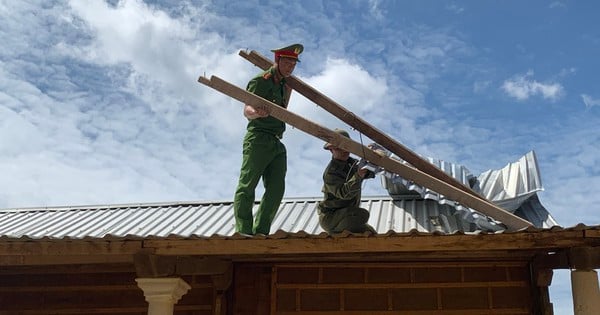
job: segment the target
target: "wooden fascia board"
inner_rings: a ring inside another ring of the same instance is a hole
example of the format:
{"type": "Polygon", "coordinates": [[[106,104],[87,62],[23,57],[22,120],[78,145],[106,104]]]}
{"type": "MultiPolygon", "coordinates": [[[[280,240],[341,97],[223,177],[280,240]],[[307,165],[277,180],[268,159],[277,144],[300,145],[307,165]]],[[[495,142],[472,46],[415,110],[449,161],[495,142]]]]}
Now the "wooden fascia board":
{"type": "Polygon", "coordinates": [[[103,240],[86,241],[78,240],[60,239],[62,240],[46,240],[0,241],[0,266],[5,265],[36,265],[69,264],[114,263],[133,262],[133,254],[143,250],[143,241],[121,240],[117,241],[103,240]]]}
{"type": "Polygon", "coordinates": [[[467,235],[462,234],[450,235],[433,235],[429,234],[332,237],[318,237],[263,239],[225,239],[219,238],[197,239],[106,240],[91,241],[71,240],[48,240],[0,241],[0,266],[13,265],[30,265],[112,263],[132,263],[134,255],[141,252],[166,256],[207,256],[234,257],[240,259],[260,260],[265,258],[278,259],[293,257],[410,257],[415,260],[421,257],[442,258],[463,257],[468,258],[510,256],[513,252],[515,257],[527,257],[522,253],[529,253],[540,255],[540,265],[555,269],[569,267],[564,257],[566,253],[579,253],[570,249],[584,248],[587,255],[577,255],[584,258],[585,266],[599,267],[597,260],[600,243],[600,238],[589,236],[588,230],[565,230],[491,234],[467,235]]]}
{"type": "Polygon", "coordinates": [[[132,254],[140,251],[143,247],[143,240],[118,240],[114,241],[108,240],[93,240],[88,241],[64,239],[58,239],[56,240],[30,240],[0,241],[0,255],[45,255],[87,255],[94,254],[99,255],[108,254],[132,254]]]}
{"type": "Polygon", "coordinates": [[[99,254],[77,255],[63,255],[45,254],[35,255],[31,255],[0,255],[0,266],[21,266],[44,265],[63,265],[92,264],[103,264],[126,263],[133,263],[133,254],[99,254]]]}
{"type": "Polygon", "coordinates": [[[594,239],[592,238],[600,239],[600,229],[590,229],[588,230],[584,230],[584,234],[586,238],[587,238],[594,239]]]}
{"type": "Polygon", "coordinates": [[[600,245],[596,244],[593,246],[575,246],[559,250],[555,252],[535,256],[534,265],[540,269],[570,269],[591,270],[600,268],[600,245]]]}
{"type": "Polygon", "coordinates": [[[564,232],[520,233],[470,235],[447,235],[441,236],[429,235],[376,237],[312,238],[266,239],[212,239],[190,240],[148,240],[143,245],[158,255],[217,255],[221,256],[268,255],[272,256],[291,255],[324,254],[360,254],[449,252],[468,251],[477,252],[511,250],[546,250],[550,251],[578,246],[583,246],[587,243],[583,236],[581,231],[568,231],[564,232]]]}

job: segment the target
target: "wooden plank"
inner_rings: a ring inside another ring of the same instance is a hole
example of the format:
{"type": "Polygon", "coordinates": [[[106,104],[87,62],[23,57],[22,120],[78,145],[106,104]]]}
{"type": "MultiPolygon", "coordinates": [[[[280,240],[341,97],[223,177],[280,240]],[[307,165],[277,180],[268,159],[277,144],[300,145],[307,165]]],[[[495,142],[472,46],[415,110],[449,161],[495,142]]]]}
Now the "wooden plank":
{"type": "Polygon", "coordinates": [[[61,285],[59,286],[41,286],[17,287],[13,286],[9,287],[0,287],[0,293],[5,292],[64,292],[70,294],[74,292],[77,293],[88,293],[98,291],[126,291],[139,290],[139,287],[136,285],[81,285],[77,286],[73,285],[61,285]]]}
{"type": "Polygon", "coordinates": [[[349,237],[266,239],[216,239],[194,240],[145,240],[145,246],[154,249],[158,255],[226,255],[234,260],[238,256],[257,255],[254,259],[258,260],[262,257],[271,259],[285,255],[322,254],[330,255],[351,253],[356,257],[361,254],[390,253],[413,253],[442,252],[446,253],[459,252],[477,251],[481,256],[485,256],[485,251],[512,250],[517,255],[522,250],[533,252],[537,250],[555,250],[559,248],[566,248],[586,244],[580,232],[567,231],[563,232],[516,233],[469,235],[415,236],[349,237]]]}
{"type": "MultiPolygon", "coordinates": [[[[110,307],[78,308],[46,309],[32,310],[33,309],[25,310],[20,310],[14,313],[6,313],[0,312],[0,315],[5,314],[34,315],[61,314],[130,314],[128,313],[137,314],[145,314],[149,307],[144,306],[142,307],[110,307]]],[[[191,305],[187,306],[183,305],[174,305],[174,311],[208,311],[212,310],[212,306],[208,305],[191,305]]]]}
{"type": "MultiPolygon", "coordinates": [[[[336,117],[341,120],[398,156],[420,170],[458,189],[481,199],[486,199],[434,165],[395,140],[383,132],[379,130],[331,99],[329,98],[295,76],[292,76],[286,79],[287,84],[299,93],[315,103],[336,117]]],[[[239,55],[265,71],[272,65],[272,62],[254,50],[249,53],[240,50],[239,55]]]]}
{"type": "Polygon", "coordinates": [[[587,270],[591,270],[600,268],[600,247],[596,246],[579,246],[568,249],[567,253],[569,261],[570,267],[574,269],[587,270]]]}
{"type": "Polygon", "coordinates": [[[77,255],[109,255],[132,254],[142,249],[142,241],[92,241],[70,240],[65,239],[52,241],[42,240],[33,240],[16,241],[0,242],[0,255],[17,255],[21,256],[46,255],[60,255],[64,254],[77,255]]]}
{"type": "Polygon", "coordinates": [[[89,264],[101,264],[124,263],[133,263],[133,258],[132,254],[113,255],[103,254],[94,255],[92,254],[70,255],[66,253],[62,255],[45,254],[33,255],[4,255],[0,254],[0,266],[17,266],[40,265],[89,264]]]}
{"type": "Polygon", "coordinates": [[[529,262],[536,253],[544,250],[508,250],[480,251],[475,252],[469,251],[446,251],[410,252],[406,251],[402,252],[372,253],[365,252],[361,253],[339,253],[328,255],[325,253],[317,253],[301,254],[290,256],[263,256],[259,254],[243,256],[231,256],[237,262],[287,263],[293,260],[310,263],[323,262],[353,262],[358,260],[366,262],[421,261],[437,262],[450,260],[477,261],[488,261],[492,259],[496,261],[522,261],[529,262]]]}
{"type": "Polygon", "coordinates": [[[444,288],[477,288],[500,287],[528,287],[529,283],[525,281],[499,281],[495,282],[445,282],[409,283],[337,283],[327,284],[317,283],[313,284],[303,283],[281,284],[275,285],[279,289],[359,289],[379,289],[402,288],[444,288]]]}
{"type": "Polygon", "coordinates": [[[79,308],[57,309],[49,309],[47,308],[35,310],[31,309],[27,310],[20,310],[14,313],[0,313],[1,314],[9,314],[30,315],[67,314],[112,314],[114,313],[119,314],[123,314],[130,313],[139,314],[147,312],[148,307],[120,307],[116,308],[104,307],[102,308],[87,308],[83,309],[79,308]]]}
{"type": "MultiPolygon", "coordinates": [[[[460,267],[491,267],[495,268],[512,267],[524,267],[528,265],[528,262],[508,261],[493,261],[468,262],[462,261],[457,262],[447,261],[437,262],[433,263],[429,262],[426,268],[430,269],[437,268],[460,267]]],[[[423,268],[423,262],[378,262],[359,262],[345,263],[342,265],[346,268],[390,269],[391,268],[395,269],[400,268],[423,268]]],[[[330,268],[339,268],[340,264],[338,263],[326,262],[317,264],[313,263],[297,262],[288,263],[276,264],[275,267],[279,269],[284,269],[307,268],[313,269],[330,268]]]]}
{"type": "Polygon", "coordinates": [[[347,151],[355,154],[368,160],[372,163],[382,167],[389,171],[397,174],[418,184],[429,188],[459,203],[478,211],[504,223],[509,230],[518,230],[530,227],[531,223],[498,207],[490,202],[467,193],[417,169],[385,156],[381,156],[369,148],[306,119],[264,99],[254,94],[248,92],[213,75],[210,80],[201,76],[198,81],[239,101],[267,111],[274,117],[322,140],[333,144],[347,151]]]}
{"type": "Polygon", "coordinates": [[[43,240],[39,240],[33,241],[30,240],[26,241],[16,241],[0,242],[0,266],[17,265],[41,265],[64,264],[84,264],[107,263],[129,263],[133,261],[133,254],[142,249],[142,241],[102,241],[58,240],[51,241],[43,240]]]}
{"type": "Polygon", "coordinates": [[[130,263],[117,263],[111,264],[107,263],[99,264],[65,265],[55,265],[50,268],[46,266],[7,266],[0,269],[0,277],[6,275],[31,275],[44,274],[48,275],[53,274],[82,274],[97,273],[99,272],[107,274],[118,273],[126,273],[128,272],[135,273],[135,267],[130,263]]]}
{"type": "MultiPolygon", "coordinates": [[[[530,311],[527,309],[492,309],[494,310],[486,309],[469,309],[467,310],[413,310],[375,311],[370,310],[368,314],[373,315],[496,315],[531,315],[530,311]]],[[[345,310],[343,311],[284,311],[273,313],[276,315],[364,315],[366,311],[349,311],[345,310]]]]}
{"type": "Polygon", "coordinates": [[[600,229],[596,229],[592,230],[584,230],[584,234],[586,238],[600,238],[600,229]]]}

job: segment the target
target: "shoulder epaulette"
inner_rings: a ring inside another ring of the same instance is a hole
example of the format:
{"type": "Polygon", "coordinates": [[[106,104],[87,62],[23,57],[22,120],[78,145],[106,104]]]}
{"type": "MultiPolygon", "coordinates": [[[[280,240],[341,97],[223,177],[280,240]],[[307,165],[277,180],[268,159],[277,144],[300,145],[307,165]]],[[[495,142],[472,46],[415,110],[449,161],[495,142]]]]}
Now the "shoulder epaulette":
{"type": "Polygon", "coordinates": [[[272,75],[272,74],[271,72],[267,72],[263,74],[263,78],[266,79],[270,79],[272,75]]]}

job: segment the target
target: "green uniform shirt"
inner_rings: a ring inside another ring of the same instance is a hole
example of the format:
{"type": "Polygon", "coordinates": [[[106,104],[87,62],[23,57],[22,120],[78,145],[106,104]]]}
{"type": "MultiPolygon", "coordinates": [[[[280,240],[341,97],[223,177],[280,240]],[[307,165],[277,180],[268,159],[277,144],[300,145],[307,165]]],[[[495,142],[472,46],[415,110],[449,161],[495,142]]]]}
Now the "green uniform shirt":
{"type": "Polygon", "coordinates": [[[319,207],[322,212],[327,212],[336,209],[351,207],[359,207],[361,199],[361,187],[362,179],[357,173],[357,160],[350,157],[347,161],[341,161],[333,158],[323,173],[324,184],[322,190],[324,194],[324,200],[319,202],[319,207]]]}
{"type": "MultiPolygon", "coordinates": [[[[246,90],[276,104],[286,108],[285,91],[285,78],[282,78],[279,83],[275,83],[274,78],[276,69],[273,67],[259,74],[249,81],[246,90]]],[[[268,133],[276,136],[276,137],[281,138],[285,129],[285,123],[271,116],[254,119],[248,122],[247,129],[248,132],[257,131],[268,133]]]]}

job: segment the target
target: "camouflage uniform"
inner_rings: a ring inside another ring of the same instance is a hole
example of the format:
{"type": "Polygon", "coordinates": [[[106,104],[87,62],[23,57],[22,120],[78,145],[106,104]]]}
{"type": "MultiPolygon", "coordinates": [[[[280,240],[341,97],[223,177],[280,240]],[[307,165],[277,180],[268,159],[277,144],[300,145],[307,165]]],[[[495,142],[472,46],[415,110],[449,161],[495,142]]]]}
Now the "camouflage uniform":
{"type": "Polygon", "coordinates": [[[330,234],[339,233],[345,230],[355,233],[362,233],[366,231],[376,233],[374,229],[366,223],[369,218],[369,213],[366,209],[360,208],[362,178],[358,175],[357,160],[351,157],[346,161],[332,159],[326,168],[323,175],[324,184],[322,190],[324,194],[324,199],[318,203],[319,220],[321,227],[330,234]]]}

